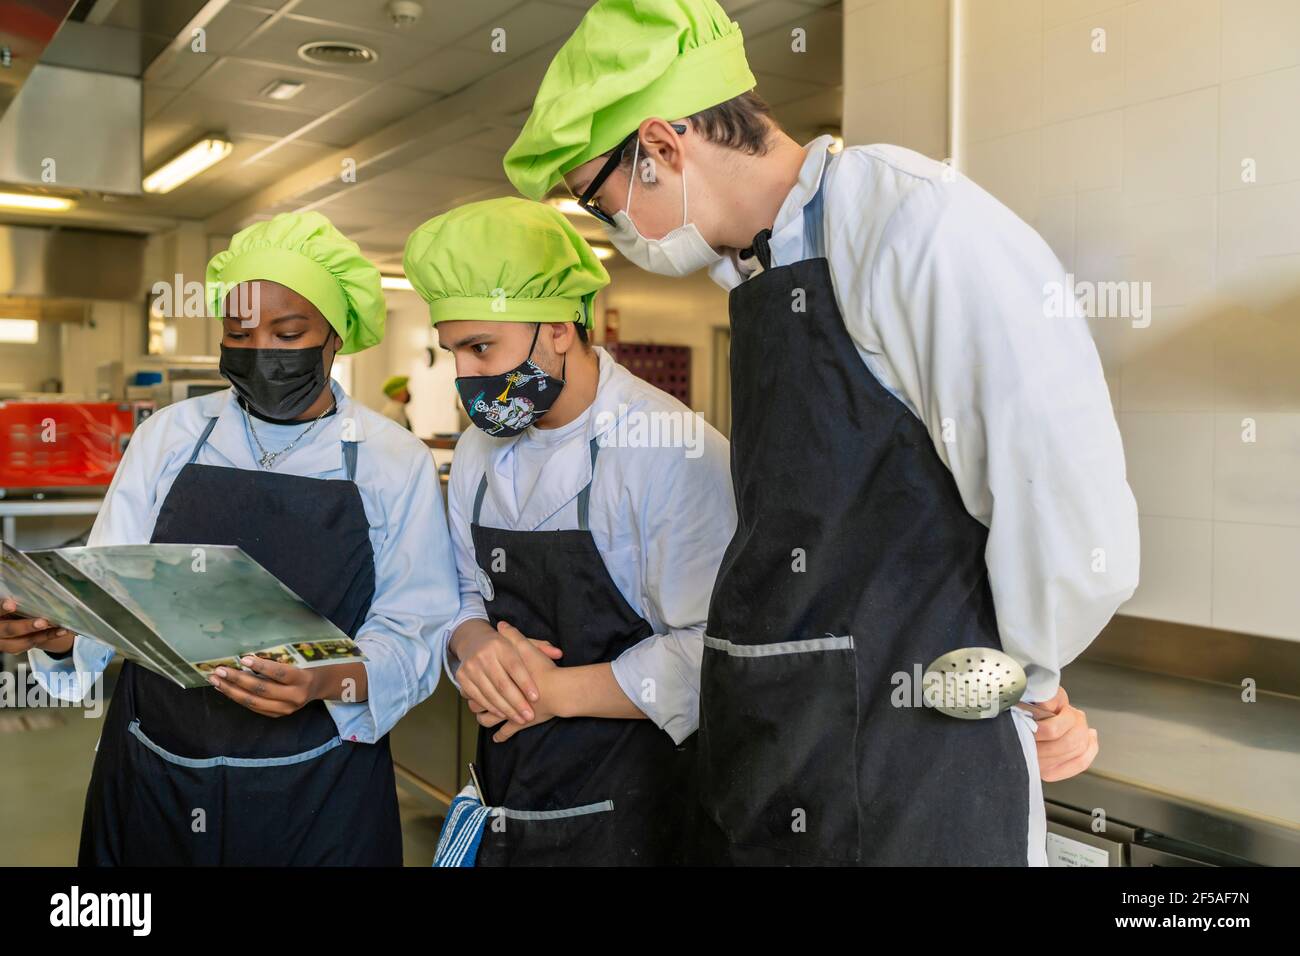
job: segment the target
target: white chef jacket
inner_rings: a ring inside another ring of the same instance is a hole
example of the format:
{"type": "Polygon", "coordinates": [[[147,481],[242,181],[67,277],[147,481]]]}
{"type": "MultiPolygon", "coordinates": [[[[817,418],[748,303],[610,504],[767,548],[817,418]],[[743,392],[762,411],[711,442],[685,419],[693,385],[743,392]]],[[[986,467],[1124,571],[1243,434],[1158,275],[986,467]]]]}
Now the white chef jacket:
{"type": "MultiPolygon", "coordinates": [[[[368,521],[376,575],[374,600],[355,639],[367,657],[368,701],[354,703],[325,701],[343,740],[376,743],[411,708],[434,692],[449,631],[446,625],[459,609],[454,562],[435,466],[429,450],[410,433],[349,398],[337,382],[330,381],[338,408],[274,464],[274,472],[321,479],[346,479],[341,442],[344,428],[357,444],[356,482],[368,521]]],[[[201,464],[255,470],[257,453],[243,413],[229,389],[170,405],[143,422],[131,438],[88,539],[88,546],[148,543],[167,494],[211,417],[218,420],[196,459],[201,464]]],[[[114,649],[79,634],[72,655],[56,660],[37,648],[28,652],[33,675],[52,695],[79,700],[112,658],[114,649]],[[79,680],[49,680],[49,674],[78,675],[79,680]]],[[[304,425],[275,425],[255,419],[256,434],[268,451],[282,448],[303,431],[304,425]]]]}
{"type": "MultiPolygon", "coordinates": [[[[842,319],[868,372],[925,423],[941,460],[951,470],[967,511],[990,530],[985,554],[1003,649],[1027,668],[1027,701],[1047,700],[1056,693],[1061,669],[1083,651],[1137,586],[1139,550],[1137,509],[1126,479],[1123,450],[1100,360],[1083,317],[1048,318],[1044,302],[1052,283],[1065,283],[1065,270],[1042,237],[998,201],[949,167],[903,147],[877,145],[846,148],[831,165],[823,198],[824,246],[842,319]]],[[[825,135],[810,143],[797,182],[779,210],[769,242],[775,266],[805,259],[803,209],[817,191],[831,138],[825,135]]],[[[730,290],[761,267],[732,254],[711,267],[712,278],[730,290]]]]}
{"type": "MultiPolygon", "coordinates": [[[[492,438],[477,428],[467,429],[455,448],[448,494],[450,519],[460,583],[461,611],[451,627],[471,619],[487,620],[470,528],[476,491],[485,472],[489,480],[479,520],[484,526],[522,531],[572,530],[578,527],[577,496],[590,481],[589,528],[600,556],[624,599],[652,626],[654,634],[621,654],[611,665],[620,689],[678,744],[698,728],[700,667],[709,600],[722,555],[736,527],[727,440],[698,417],[699,455],[679,447],[636,447],[629,417],[661,412],[695,417],[685,405],[630,373],[596,346],[599,365],[597,396],[584,416],[548,435],[549,429],[511,438],[492,438]],[[593,481],[589,442],[602,435],[593,481]]],[[[562,587],[563,582],[539,582],[539,586],[562,587]]]]}

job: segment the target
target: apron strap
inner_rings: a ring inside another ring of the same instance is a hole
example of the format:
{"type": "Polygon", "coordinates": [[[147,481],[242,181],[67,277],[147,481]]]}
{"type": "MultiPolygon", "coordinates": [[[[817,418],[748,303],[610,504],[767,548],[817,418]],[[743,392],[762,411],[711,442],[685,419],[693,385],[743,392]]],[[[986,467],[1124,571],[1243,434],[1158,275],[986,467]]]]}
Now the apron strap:
{"type": "Polygon", "coordinates": [[[348,480],[355,482],[357,455],[357,443],[353,442],[343,442],[343,453],[345,468],[348,480]]]}
{"type": "Polygon", "coordinates": [[[476,494],[473,508],[472,519],[472,523],[476,525],[479,524],[482,504],[488,486],[486,471],[481,478],[476,494]]]}
{"type": "Polygon", "coordinates": [[[591,483],[594,479],[594,470],[599,448],[598,438],[593,438],[590,443],[590,455],[593,477],[578,495],[577,502],[579,530],[589,530],[588,521],[591,483]]]}
{"type": "Polygon", "coordinates": [[[193,448],[188,463],[192,464],[196,462],[199,452],[213,430],[217,422],[218,418],[214,417],[208,420],[207,424],[193,448]]]}
{"type": "Polygon", "coordinates": [[[813,197],[804,207],[803,216],[804,233],[803,248],[805,259],[825,258],[825,245],[823,231],[823,199],[826,176],[835,158],[833,154],[827,154],[821,179],[817,190],[813,197]]]}
{"type": "MultiPolygon", "coordinates": [[[[589,508],[591,481],[580,491],[577,500],[579,530],[588,530],[589,508]]],[[[476,492],[472,515],[472,524],[479,525],[482,505],[488,486],[486,470],[482,476],[476,492]]],[[[599,448],[599,438],[593,438],[589,444],[590,456],[594,481],[594,470],[599,448]]]]}
{"type": "MultiPolygon", "coordinates": [[[[803,209],[803,247],[804,259],[825,258],[825,246],[823,230],[823,197],[826,178],[831,166],[837,158],[835,154],[828,153],[824,163],[821,177],[816,192],[803,209]]],[[[741,258],[746,259],[752,256],[758,259],[764,271],[771,269],[773,264],[770,246],[771,229],[764,229],[755,236],[750,248],[740,252],[741,258]]]]}

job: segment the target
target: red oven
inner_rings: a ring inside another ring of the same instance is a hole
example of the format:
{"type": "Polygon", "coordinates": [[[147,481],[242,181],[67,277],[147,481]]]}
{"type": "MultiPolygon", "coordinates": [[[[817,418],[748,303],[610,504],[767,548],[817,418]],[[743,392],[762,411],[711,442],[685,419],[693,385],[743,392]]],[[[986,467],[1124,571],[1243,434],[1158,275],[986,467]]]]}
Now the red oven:
{"type": "Polygon", "coordinates": [[[132,404],[117,402],[59,402],[3,401],[0,405],[0,488],[6,496],[31,491],[104,489],[110,482],[134,427],[136,416],[132,404]]]}

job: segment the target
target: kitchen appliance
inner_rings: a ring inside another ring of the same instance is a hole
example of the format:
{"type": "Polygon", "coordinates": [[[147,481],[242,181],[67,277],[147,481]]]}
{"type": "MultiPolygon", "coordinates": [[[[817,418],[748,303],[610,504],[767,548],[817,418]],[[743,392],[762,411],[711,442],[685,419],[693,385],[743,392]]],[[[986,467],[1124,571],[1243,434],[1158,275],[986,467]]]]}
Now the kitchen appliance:
{"type": "Polygon", "coordinates": [[[85,492],[90,489],[105,489],[111,481],[139,415],[137,406],[124,402],[84,402],[0,401],[0,496],[7,497],[26,495],[39,496],[55,492],[85,492]]]}

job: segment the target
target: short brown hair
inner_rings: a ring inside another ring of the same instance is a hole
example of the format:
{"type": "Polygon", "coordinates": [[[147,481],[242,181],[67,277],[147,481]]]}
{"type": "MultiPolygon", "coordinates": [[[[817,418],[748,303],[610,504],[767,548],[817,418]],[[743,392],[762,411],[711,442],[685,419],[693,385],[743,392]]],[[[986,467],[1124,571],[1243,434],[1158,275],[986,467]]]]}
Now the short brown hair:
{"type": "MultiPolygon", "coordinates": [[[[771,108],[756,91],[750,90],[722,103],[688,116],[689,121],[705,140],[718,145],[738,150],[750,155],[763,155],[769,150],[769,136],[776,124],[771,115],[771,108]]],[[[631,166],[634,150],[624,148],[620,163],[621,168],[631,166]]]]}

